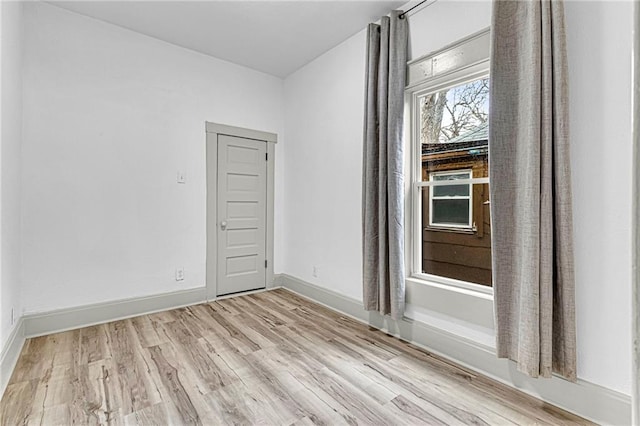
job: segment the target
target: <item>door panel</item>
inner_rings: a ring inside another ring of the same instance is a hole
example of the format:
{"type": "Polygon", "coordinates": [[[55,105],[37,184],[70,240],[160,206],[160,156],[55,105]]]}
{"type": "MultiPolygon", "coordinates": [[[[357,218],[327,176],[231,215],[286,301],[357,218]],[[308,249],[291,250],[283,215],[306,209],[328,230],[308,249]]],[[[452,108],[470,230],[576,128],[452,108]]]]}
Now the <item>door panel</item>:
{"type": "Polygon", "coordinates": [[[227,237],[227,247],[230,248],[251,247],[249,246],[255,247],[259,242],[259,233],[257,229],[235,229],[231,230],[227,229],[226,233],[227,237]]]}
{"type": "Polygon", "coordinates": [[[266,142],[219,134],[218,139],[217,238],[218,243],[217,296],[226,294],[262,288],[266,286],[266,181],[266,142]]]}
{"type": "Polygon", "coordinates": [[[249,219],[258,215],[258,210],[259,206],[257,201],[227,201],[227,208],[226,217],[230,219],[249,219]]]}

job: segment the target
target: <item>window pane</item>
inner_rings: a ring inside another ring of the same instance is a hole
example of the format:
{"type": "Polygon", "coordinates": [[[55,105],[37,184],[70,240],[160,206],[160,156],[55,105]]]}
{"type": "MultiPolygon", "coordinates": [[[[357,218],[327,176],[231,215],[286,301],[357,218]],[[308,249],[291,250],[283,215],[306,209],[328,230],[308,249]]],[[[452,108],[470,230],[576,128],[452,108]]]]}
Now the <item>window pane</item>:
{"type": "Polygon", "coordinates": [[[452,180],[469,179],[470,177],[468,172],[464,172],[466,173],[449,173],[445,174],[435,175],[432,176],[432,180],[437,181],[447,181],[452,180]]]}
{"type": "MultiPolygon", "coordinates": [[[[438,197],[445,196],[469,196],[469,185],[448,185],[446,186],[435,186],[433,190],[434,190],[434,196],[438,197]]],[[[465,172],[463,173],[455,173],[437,174],[431,176],[431,180],[436,181],[450,181],[470,178],[470,173],[465,172]]]]}
{"type": "MultiPolygon", "coordinates": [[[[475,81],[423,96],[419,100],[419,131],[421,146],[422,180],[426,181],[430,180],[431,173],[436,173],[468,169],[474,169],[473,177],[488,176],[488,167],[478,168],[479,162],[487,163],[488,151],[488,121],[489,79],[480,79],[475,81]],[[477,175],[476,170],[483,172],[487,171],[486,175],[477,175]]],[[[468,173],[461,173],[453,178],[464,179],[469,178],[468,173]]],[[[437,177],[433,180],[450,179],[437,177]]]]}
{"type": "Polygon", "coordinates": [[[455,228],[452,223],[449,227],[437,224],[438,219],[451,222],[456,216],[459,220],[457,224],[468,225],[468,208],[460,205],[465,202],[469,207],[469,200],[434,200],[429,198],[429,192],[435,188],[423,187],[421,201],[422,208],[421,265],[421,272],[483,285],[491,286],[491,238],[489,192],[488,184],[473,184],[471,190],[472,194],[471,207],[472,226],[455,228]],[[432,219],[437,222],[434,226],[430,224],[430,208],[434,208],[432,219]]]}
{"type": "Polygon", "coordinates": [[[421,181],[451,181],[452,185],[428,187],[423,187],[421,201],[422,210],[421,265],[423,273],[491,286],[491,238],[488,184],[456,185],[455,180],[489,177],[488,155],[489,79],[480,79],[423,96],[418,102],[419,114],[418,133],[421,139],[421,181]]]}
{"type": "Polygon", "coordinates": [[[445,186],[436,186],[433,188],[435,197],[452,196],[469,196],[469,185],[447,185],[445,186]]]}
{"type": "Polygon", "coordinates": [[[482,133],[486,131],[488,120],[489,78],[474,81],[426,95],[420,98],[420,135],[422,144],[449,143],[471,141],[478,139],[474,132],[482,133]]]}
{"type": "Polygon", "coordinates": [[[469,199],[442,199],[444,200],[434,199],[433,202],[432,224],[441,224],[445,225],[449,224],[454,225],[464,225],[469,226],[469,199]]]}

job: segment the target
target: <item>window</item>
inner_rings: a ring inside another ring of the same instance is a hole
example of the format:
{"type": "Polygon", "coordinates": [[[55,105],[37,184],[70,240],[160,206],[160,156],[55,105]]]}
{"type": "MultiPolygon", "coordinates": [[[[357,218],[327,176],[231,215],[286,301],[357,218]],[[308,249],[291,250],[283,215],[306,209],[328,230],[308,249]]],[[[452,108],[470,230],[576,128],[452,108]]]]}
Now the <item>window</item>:
{"type": "Polygon", "coordinates": [[[413,224],[409,238],[412,249],[412,277],[491,293],[491,234],[489,188],[488,136],[489,102],[489,31],[484,31],[444,50],[409,63],[409,85],[407,92],[411,112],[412,170],[411,220],[413,224]]]}
{"type": "Polygon", "coordinates": [[[430,174],[430,181],[439,183],[442,182],[443,186],[433,186],[433,190],[430,192],[429,213],[429,225],[433,227],[455,227],[470,228],[472,224],[471,184],[451,185],[446,185],[447,182],[463,179],[468,181],[472,177],[470,171],[456,171],[454,172],[435,172],[430,174]]]}

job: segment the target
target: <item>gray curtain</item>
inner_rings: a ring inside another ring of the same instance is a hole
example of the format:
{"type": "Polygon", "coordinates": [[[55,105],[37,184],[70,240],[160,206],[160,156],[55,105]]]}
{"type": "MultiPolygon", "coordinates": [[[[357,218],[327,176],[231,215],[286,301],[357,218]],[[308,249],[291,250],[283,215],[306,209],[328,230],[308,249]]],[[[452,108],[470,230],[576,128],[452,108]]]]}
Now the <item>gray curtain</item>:
{"type": "Polygon", "coordinates": [[[550,377],[554,371],[571,380],[576,380],[576,347],[571,188],[569,148],[567,66],[563,3],[559,1],[533,0],[529,1],[494,1],[493,9],[490,103],[490,183],[492,226],[493,270],[498,356],[516,361],[519,370],[531,376],[550,377]]]}
{"type": "Polygon", "coordinates": [[[364,131],[363,188],[363,296],[365,309],[378,311],[383,314],[389,314],[396,319],[401,318],[404,312],[405,289],[404,256],[403,119],[407,53],[407,20],[398,18],[402,11],[393,11],[390,17],[382,17],[380,25],[370,24],[368,28],[364,131]]]}

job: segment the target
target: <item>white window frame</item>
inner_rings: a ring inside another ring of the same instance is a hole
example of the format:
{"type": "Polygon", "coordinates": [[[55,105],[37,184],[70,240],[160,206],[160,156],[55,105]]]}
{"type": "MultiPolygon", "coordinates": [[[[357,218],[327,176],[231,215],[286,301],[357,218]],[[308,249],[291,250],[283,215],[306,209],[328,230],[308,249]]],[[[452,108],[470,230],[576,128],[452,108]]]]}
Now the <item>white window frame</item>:
{"type": "MultiPolygon", "coordinates": [[[[472,184],[467,184],[469,191],[469,195],[465,196],[435,196],[434,191],[429,191],[429,227],[445,229],[449,228],[472,229],[473,227],[473,191],[472,184]],[[434,205],[433,200],[458,200],[460,199],[468,200],[469,212],[467,224],[443,223],[435,223],[433,220],[434,205]]],[[[429,175],[429,181],[436,182],[433,177],[441,176],[467,174],[468,178],[464,180],[469,180],[473,178],[471,169],[459,169],[457,170],[451,170],[435,172],[431,172],[429,175]]],[[[451,185],[465,185],[457,183],[460,180],[444,180],[451,185]]]]}
{"type": "MultiPolygon", "coordinates": [[[[488,286],[425,273],[422,272],[422,213],[421,198],[422,188],[444,185],[451,185],[451,181],[422,181],[422,149],[419,132],[420,97],[484,78],[489,78],[489,28],[433,53],[424,56],[408,63],[408,83],[405,91],[406,127],[410,147],[407,151],[407,175],[411,177],[407,187],[406,205],[407,223],[405,238],[408,250],[407,259],[407,280],[448,288],[483,297],[493,296],[493,288],[488,286]]],[[[489,178],[456,179],[456,184],[489,184],[489,178]]]]}

